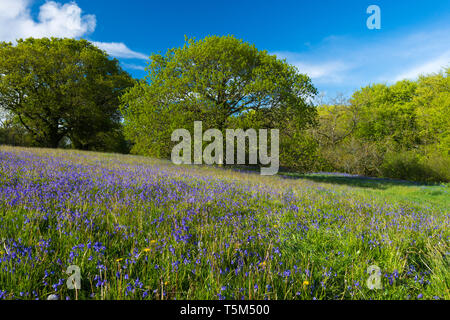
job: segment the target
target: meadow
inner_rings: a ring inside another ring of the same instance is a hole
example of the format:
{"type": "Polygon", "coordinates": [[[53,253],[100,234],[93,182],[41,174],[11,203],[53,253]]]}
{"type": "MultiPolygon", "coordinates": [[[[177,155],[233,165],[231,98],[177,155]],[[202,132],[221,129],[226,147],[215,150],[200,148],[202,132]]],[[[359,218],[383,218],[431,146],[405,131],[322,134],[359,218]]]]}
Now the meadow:
{"type": "Polygon", "coordinates": [[[322,174],[316,175],[280,175],[267,178],[249,171],[195,166],[174,166],[170,162],[137,156],[62,150],[19,148],[0,146],[0,299],[46,299],[50,294],[66,299],[450,299],[449,236],[450,209],[449,185],[425,185],[393,180],[361,178],[322,174]],[[81,290],[68,290],[66,269],[72,265],[81,267],[81,290]],[[374,264],[381,269],[381,289],[370,289],[367,284],[369,276],[366,269],[374,264]]]}

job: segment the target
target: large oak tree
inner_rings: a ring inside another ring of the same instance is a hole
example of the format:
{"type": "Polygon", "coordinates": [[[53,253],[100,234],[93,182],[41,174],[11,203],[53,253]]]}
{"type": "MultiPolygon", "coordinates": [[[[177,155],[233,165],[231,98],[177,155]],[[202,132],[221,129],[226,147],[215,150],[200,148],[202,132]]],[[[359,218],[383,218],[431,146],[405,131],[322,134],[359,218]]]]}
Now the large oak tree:
{"type": "Polygon", "coordinates": [[[170,134],[177,128],[192,130],[194,120],[203,122],[203,129],[216,128],[222,131],[233,124],[236,118],[252,111],[252,119],[258,119],[258,123],[253,123],[253,127],[278,128],[283,139],[283,132],[291,136],[299,129],[304,128],[306,124],[311,123],[314,117],[314,109],[310,102],[316,91],[308,76],[299,72],[295,67],[262,50],[258,50],[255,46],[231,36],[210,36],[201,40],[187,39],[183,47],[171,49],[165,54],[153,54],[147,70],[148,74],[145,80],[140,82],[123,97],[123,109],[125,117],[125,128],[128,136],[135,144],[133,152],[155,156],[169,157],[171,148],[170,134]]]}

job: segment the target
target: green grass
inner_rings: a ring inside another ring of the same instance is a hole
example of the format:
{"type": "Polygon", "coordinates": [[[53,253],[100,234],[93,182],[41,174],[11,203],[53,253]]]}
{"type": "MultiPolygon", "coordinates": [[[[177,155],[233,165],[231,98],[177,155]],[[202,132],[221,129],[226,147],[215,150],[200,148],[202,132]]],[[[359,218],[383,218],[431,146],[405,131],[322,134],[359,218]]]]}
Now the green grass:
{"type": "Polygon", "coordinates": [[[316,182],[323,185],[338,186],[346,186],[346,189],[357,194],[364,196],[374,197],[379,201],[399,203],[412,206],[423,209],[430,208],[438,208],[444,211],[450,211],[450,184],[423,184],[414,182],[398,180],[377,178],[337,176],[334,174],[286,174],[286,175],[316,182]]]}
{"type": "Polygon", "coordinates": [[[421,185],[400,181],[339,177],[332,175],[299,175],[264,177],[256,173],[237,172],[233,169],[173,165],[169,162],[142,157],[77,151],[0,147],[0,229],[2,242],[0,246],[0,299],[46,299],[49,294],[56,293],[62,298],[81,299],[410,299],[450,299],[450,266],[448,186],[421,185]],[[76,293],[64,286],[68,276],[65,272],[70,265],[79,265],[82,273],[82,289],[76,293]],[[367,268],[376,264],[381,270],[382,289],[372,290],[367,287],[367,268]]]}

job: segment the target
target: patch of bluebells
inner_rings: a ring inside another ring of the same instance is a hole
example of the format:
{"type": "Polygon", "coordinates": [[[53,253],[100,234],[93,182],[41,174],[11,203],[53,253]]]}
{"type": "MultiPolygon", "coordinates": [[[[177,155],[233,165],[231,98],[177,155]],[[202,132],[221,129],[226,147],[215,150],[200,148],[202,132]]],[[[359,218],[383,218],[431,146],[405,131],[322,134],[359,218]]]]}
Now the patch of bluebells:
{"type": "MultiPolygon", "coordinates": [[[[437,215],[407,207],[394,207],[341,196],[337,191],[317,185],[279,179],[276,184],[244,181],[233,176],[219,177],[211,173],[157,164],[147,164],[74,152],[69,155],[0,150],[0,209],[11,213],[6,217],[0,217],[0,226],[9,236],[0,247],[0,272],[11,279],[20,276],[27,280],[27,272],[38,270],[41,283],[34,283],[36,291],[15,293],[0,282],[0,299],[11,298],[15,294],[25,298],[43,298],[43,292],[63,290],[65,268],[72,264],[83,263],[89,272],[84,272],[94,289],[85,296],[100,297],[107,287],[122,288],[124,296],[142,298],[154,297],[161,292],[160,278],[176,279],[186,275],[218,299],[255,297],[264,298],[285,297],[279,290],[285,290],[294,298],[335,298],[337,284],[354,298],[364,289],[365,275],[342,284],[346,271],[335,266],[336,261],[347,267],[356,254],[344,247],[322,248],[316,253],[318,246],[303,254],[303,261],[296,260],[296,253],[311,243],[312,234],[321,234],[332,243],[351,234],[363,254],[375,256],[401,245],[415,246],[426,239],[436,245],[448,242],[449,215],[437,215]],[[205,275],[213,275],[222,281],[212,288],[205,275]],[[250,276],[255,280],[249,290],[241,288],[243,282],[248,285],[250,276]],[[312,265],[310,259],[320,253],[324,257],[312,265]],[[18,235],[38,235],[31,242],[18,235]],[[227,284],[228,279],[239,279],[242,283],[227,284]],[[155,279],[148,279],[142,270],[153,275],[155,279]],[[261,282],[271,277],[275,283],[261,282]]],[[[425,269],[417,270],[410,266],[403,271],[405,277],[424,288],[430,283],[431,273],[425,269]]],[[[383,273],[387,284],[394,288],[401,279],[402,269],[383,273]]],[[[184,278],[176,285],[169,281],[162,295],[171,295],[175,288],[187,291],[184,278]]]]}

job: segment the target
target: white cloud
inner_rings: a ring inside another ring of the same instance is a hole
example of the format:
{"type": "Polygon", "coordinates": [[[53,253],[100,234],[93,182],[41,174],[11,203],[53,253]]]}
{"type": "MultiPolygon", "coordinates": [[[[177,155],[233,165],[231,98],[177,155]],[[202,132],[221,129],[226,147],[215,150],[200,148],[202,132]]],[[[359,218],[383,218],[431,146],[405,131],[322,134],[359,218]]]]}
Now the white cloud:
{"type": "Polygon", "coordinates": [[[319,62],[311,61],[307,58],[303,57],[302,55],[290,52],[276,52],[276,56],[282,59],[285,59],[291,64],[298,68],[299,72],[306,74],[313,80],[316,82],[335,83],[340,83],[344,81],[342,76],[343,72],[351,69],[352,67],[351,63],[346,62],[339,60],[328,60],[319,62]]]}
{"type": "Polygon", "coordinates": [[[321,92],[326,91],[331,94],[338,92],[354,91],[361,87],[376,83],[391,83],[405,79],[414,79],[423,74],[435,73],[450,65],[450,26],[447,21],[443,23],[439,22],[413,30],[407,29],[387,31],[382,34],[373,35],[369,34],[359,38],[350,36],[330,36],[317,43],[309,45],[301,52],[282,52],[276,53],[279,57],[284,58],[290,63],[298,67],[300,72],[308,74],[321,92]]]}
{"type": "Polygon", "coordinates": [[[93,44],[97,46],[101,49],[106,51],[106,52],[112,56],[118,57],[119,58],[140,59],[144,60],[148,58],[148,55],[141,53],[133,51],[127,47],[124,43],[112,42],[109,43],[105,42],[93,42],[93,44]]]}
{"type": "Polygon", "coordinates": [[[122,65],[124,68],[137,70],[144,71],[146,67],[141,65],[131,64],[126,63],[122,63],[122,65]]]}
{"type": "Polygon", "coordinates": [[[80,7],[74,2],[62,4],[53,1],[49,1],[40,6],[37,22],[32,17],[30,11],[31,2],[28,0],[0,0],[0,41],[14,41],[19,38],[24,38],[33,37],[37,38],[44,37],[66,37],[73,38],[80,37],[94,31],[96,26],[96,19],[94,15],[83,15],[80,7]]]}
{"type": "Polygon", "coordinates": [[[0,2],[0,15],[1,19],[12,18],[14,18],[18,16],[27,9],[28,1],[22,0],[3,0],[1,1],[0,2]]]}
{"type": "MultiPolygon", "coordinates": [[[[37,21],[34,20],[31,14],[31,6],[32,0],[0,0],[0,41],[14,41],[20,38],[27,38],[29,37],[40,38],[44,37],[77,38],[83,37],[95,30],[96,26],[96,19],[95,15],[89,14],[83,14],[82,9],[74,2],[62,4],[54,1],[48,1],[40,6],[37,21]]],[[[147,59],[147,55],[137,52],[131,50],[123,43],[112,42],[108,43],[102,42],[94,42],[95,45],[104,50],[110,55],[118,58],[147,59]]]]}
{"type": "Polygon", "coordinates": [[[320,64],[312,64],[300,62],[296,62],[292,63],[300,70],[300,72],[308,74],[311,78],[315,79],[326,78],[339,78],[336,76],[336,72],[347,69],[347,67],[344,63],[337,61],[330,61],[332,62],[327,62],[320,64]]]}
{"type": "Polygon", "coordinates": [[[406,79],[413,80],[417,78],[422,75],[441,72],[442,68],[450,66],[450,51],[448,51],[442,55],[422,63],[418,65],[414,66],[400,74],[393,81],[398,81],[406,79]]]}

